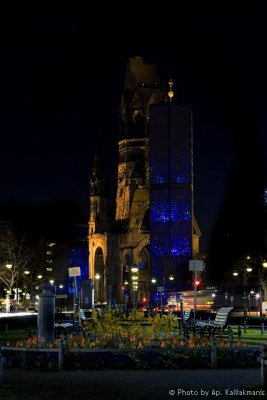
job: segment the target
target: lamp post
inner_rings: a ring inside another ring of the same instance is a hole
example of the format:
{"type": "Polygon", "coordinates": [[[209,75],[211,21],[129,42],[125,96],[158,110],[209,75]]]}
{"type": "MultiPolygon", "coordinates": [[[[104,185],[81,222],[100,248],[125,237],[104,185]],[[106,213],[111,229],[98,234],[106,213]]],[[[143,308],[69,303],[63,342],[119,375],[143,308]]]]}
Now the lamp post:
{"type": "MultiPolygon", "coordinates": [[[[243,278],[243,301],[244,315],[246,315],[247,308],[250,308],[250,292],[248,296],[246,290],[247,284],[247,280],[248,272],[249,274],[252,270],[253,269],[249,266],[244,270],[242,270],[243,278]],[[249,302],[249,305],[246,304],[249,302]]],[[[239,273],[236,271],[234,271],[233,274],[233,276],[237,277],[239,273]]]]}
{"type": "Polygon", "coordinates": [[[174,280],[174,276],[172,273],[169,277],[169,280],[172,284],[174,280]]]}
{"type": "MultiPolygon", "coordinates": [[[[10,301],[10,295],[8,292],[6,295],[6,312],[9,313],[10,313],[11,309],[10,308],[11,299],[10,301]]],[[[6,263],[6,269],[7,267],[10,271],[12,268],[12,264],[8,263],[7,265],[6,263]]]]}
{"type": "Polygon", "coordinates": [[[132,280],[133,298],[133,307],[136,308],[137,299],[138,283],[138,268],[136,264],[134,264],[131,269],[132,276],[132,280]]]}
{"type": "Polygon", "coordinates": [[[152,277],[151,280],[151,289],[150,298],[151,306],[153,309],[154,304],[153,304],[154,302],[152,301],[156,299],[153,299],[153,295],[155,292],[154,287],[152,286],[156,285],[157,281],[155,277],[152,277]]]}
{"type": "MultiPolygon", "coordinates": [[[[264,285],[263,284],[262,293],[261,300],[265,301],[266,295],[265,297],[265,293],[266,289],[265,291],[266,286],[264,285]]],[[[262,264],[263,269],[267,269],[267,261],[264,260],[263,259],[262,264]]],[[[262,279],[262,273],[261,275],[261,286],[263,282],[262,279]]]]}
{"type": "Polygon", "coordinates": [[[101,277],[99,273],[97,273],[95,274],[96,288],[96,301],[99,301],[99,281],[101,277]]]}
{"type": "MultiPolygon", "coordinates": [[[[26,300],[29,300],[30,302],[30,293],[28,292],[29,288],[27,284],[27,279],[25,282],[25,296],[26,300]]],[[[24,270],[24,275],[27,277],[30,273],[31,272],[27,269],[24,270]]]]}

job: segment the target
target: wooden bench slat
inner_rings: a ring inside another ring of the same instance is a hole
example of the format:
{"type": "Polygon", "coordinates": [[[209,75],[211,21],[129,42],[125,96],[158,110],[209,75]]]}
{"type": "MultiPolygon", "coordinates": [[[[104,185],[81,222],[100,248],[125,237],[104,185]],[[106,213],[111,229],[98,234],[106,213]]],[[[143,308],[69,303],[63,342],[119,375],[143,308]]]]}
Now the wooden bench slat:
{"type": "Polygon", "coordinates": [[[231,311],[232,311],[233,307],[221,307],[223,308],[219,309],[216,315],[215,320],[209,322],[203,321],[198,321],[196,325],[196,328],[205,329],[212,329],[219,330],[223,331],[226,328],[228,319],[231,311]]]}

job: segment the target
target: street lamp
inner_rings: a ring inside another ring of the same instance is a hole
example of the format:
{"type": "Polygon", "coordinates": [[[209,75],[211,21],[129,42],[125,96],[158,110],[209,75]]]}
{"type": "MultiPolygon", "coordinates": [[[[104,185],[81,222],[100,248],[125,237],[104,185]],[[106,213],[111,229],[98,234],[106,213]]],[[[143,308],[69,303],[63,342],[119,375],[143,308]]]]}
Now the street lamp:
{"type": "MultiPolygon", "coordinates": [[[[18,288],[18,282],[17,275],[15,275],[16,277],[16,283],[15,296],[15,300],[17,303],[19,299],[18,288]]],[[[10,271],[12,269],[13,265],[11,263],[7,263],[6,265],[6,269],[7,267],[10,271]]]]}
{"type": "MultiPolygon", "coordinates": [[[[242,271],[243,277],[243,291],[244,309],[244,315],[246,315],[247,303],[248,300],[249,302],[249,308],[250,306],[250,293],[248,296],[246,292],[247,280],[247,273],[249,273],[252,271],[252,267],[248,266],[246,269],[242,271]]],[[[236,271],[234,271],[233,274],[236,278],[238,276],[238,272],[236,271]]],[[[251,257],[247,257],[248,260],[251,257]]]]}
{"type": "Polygon", "coordinates": [[[97,273],[95,274],[96,286],[96,294],[97,294],[96,298],[98,301],[99,295],[99,283],[100,277],[101,277],[99,273],[97,273]]]}
{"type": "Polygon", "coordinates": [[[157,281],[158,280],[154,277],[152,277],[151,280],[151,290],[150,297],[151,305],[153,306],[155,302],[156,299],[154,297],[155,290],[153,286],[156,285],[157,281]]]}
{"type": "MultiPolygon", "coordinates": [[[[10,291],[7,291],[6,294],[6,312],[9,313],[10,313],[10,291]]],[[[10,263],[6,264],[6,269],[7,267],[10,271],[12,267],[12,264],[8,264],[10,263]]]]}
{"type": "Polygon", "coordinates": [[[133,297],[133,306],[136,307],[137,300],[138,282],[138,268],[136,264],[135,264],[131,267],[132,279],[133,297]]]}
{"type": "MultiPolygon", "coordinates": [[[[31,289],[28,284],[30,282],[27,282],[27,278],[24,282],[25,294],[26,301],[29,300],[30,302],[30,292],[29,294],[28,290],[31,289]]],[[[27,267],[24,271],[24,275],[28,276],[30,274],[30,270],[28,270],[27,267]]]]}

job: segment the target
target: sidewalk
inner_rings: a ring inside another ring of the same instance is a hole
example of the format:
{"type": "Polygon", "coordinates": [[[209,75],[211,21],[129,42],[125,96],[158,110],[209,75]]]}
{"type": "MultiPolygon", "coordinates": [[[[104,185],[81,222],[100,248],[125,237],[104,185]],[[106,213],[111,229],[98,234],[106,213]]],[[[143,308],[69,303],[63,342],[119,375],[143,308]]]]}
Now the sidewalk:
{"type": "Polygon", "coordinates": [[[102,400],[159,400],[174,399],[185,400],[192,399],[196,400],[201,399],[226,399],[230,400],[237,399],[247,399],[262,400],[267,399],[266,395],[255,395],[251,396],[243,395],[233,395],[228,389],[249,388],[252,384],[258,387],[250,387],[250,390],[260,390],[260,368],[252,369],[182,370],[130,370],[74,371],[42,372],[18,369],[4,369],[3,384],[0,388],[0,398],[4,400],[102,400]]]}

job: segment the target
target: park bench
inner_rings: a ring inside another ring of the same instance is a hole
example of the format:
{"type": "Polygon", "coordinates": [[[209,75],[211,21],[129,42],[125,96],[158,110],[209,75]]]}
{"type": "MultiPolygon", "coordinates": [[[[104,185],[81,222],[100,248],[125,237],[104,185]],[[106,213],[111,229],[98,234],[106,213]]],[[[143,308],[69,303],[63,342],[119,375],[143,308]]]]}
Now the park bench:
{"type": "Polygon", "coordinates": [[[228,322],[229,316],[231,312],[233,309],[233,307],[222,307],[217,311],[216,315],[215,320],[209,321],[197,321],[194,327],[196,331],[203,333],[206,331],[210,334],[213,334],[217,332],[221,333],[226,329],[228,322]]]}
{"type": "Polygon", "coordinates": [[[182,317],[178,317],[177,319],[181,321],[186,325],[191,323],[193,317],[192,312],[192,310],[190,309],[183,311],[183,319],[182,321],[182,317]]]}
{"type": "Polygon", "coordinates": [[[193,311],[192,309],[187,309],[189,310],[184,310],[183,315],[183,319],[181,316],[176,318],[180,321],[180,323],[179,328],[181,333],[183,331],[185,337],[188,337],[189,335],[190,330],[193,328],[194,324],[193,311]]]}
{"type": "Polygon", "coordinates": [[[87,317],[86,318],[84,309],[80,309],[80,317],[81,321],[91,321],[94,320],[90,317],[87,317]]]}
{"type": "Polygon", "coordinates": [[[73,331],[73,323],[68,321],[57,321],[59,322],[55,322],[55,337],[58,338],[63,335],[66,337],[73,331]]]}

